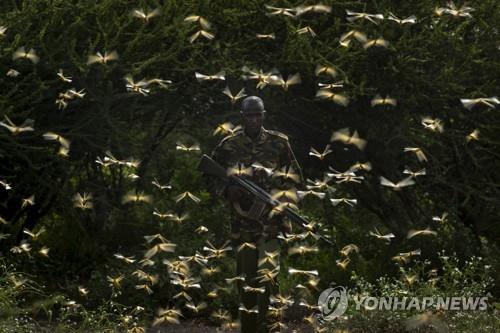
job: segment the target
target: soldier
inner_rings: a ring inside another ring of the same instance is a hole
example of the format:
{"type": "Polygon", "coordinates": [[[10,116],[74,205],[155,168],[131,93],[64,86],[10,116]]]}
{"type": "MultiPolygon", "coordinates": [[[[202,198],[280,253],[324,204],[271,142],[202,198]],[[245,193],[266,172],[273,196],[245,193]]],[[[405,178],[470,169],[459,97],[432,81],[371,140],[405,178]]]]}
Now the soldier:
{"type": "MultiPolygon", "coordinates": [[[[231,219],[231,236],[236,253],[237,267],[237,274],[245,276],[245,282],[239,281],[241,333],[268,332],[270,327],[274,331],[279,331],[279,326],[275,324],[281,320],[280,311],[269,313],[270,296],[279,294],[278,282],[280,245],[277,236],[279,231],[291,231],[290,223],[285,223],[279,215],[257,206],[250,195],[236,186],[221,186],[217,192],[224,194],[233,207],[231,219]]],[[[265,129],[263,125],[266,113],[262,99],[256,96],[250,96],[243,100],[241,113],[243,129],[223,139],[212,153],[213,159],[229,170],[249,179],[267,191],[289,189],[301,182],[300,168],[289,144],[287,136],[279,132],[265,129]],[[276,177],[276,171],[283,171],[287,177],[276,177]]],[[[280,201],[287,201],[285,197],[280,201]]],[[[281,307],[277,303],[276,308],[281,307]]]]}

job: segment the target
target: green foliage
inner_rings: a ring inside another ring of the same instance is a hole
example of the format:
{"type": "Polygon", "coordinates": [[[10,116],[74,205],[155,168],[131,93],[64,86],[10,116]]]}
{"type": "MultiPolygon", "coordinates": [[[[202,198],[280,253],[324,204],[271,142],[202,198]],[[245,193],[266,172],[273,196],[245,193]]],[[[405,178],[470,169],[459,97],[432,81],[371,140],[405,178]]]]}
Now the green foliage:
{"type": "Polygon", "coordinates": [[[360,275],[353,272],[351,279],[354,283],[353,288],[349,290],[349,305],[345,316],[334,322],[326,323],[330,328],[339,330],[347,329],[351,332],[406,332],[410,331],[427,332],[442,331],[438,322],[445,322],[452,332],[490,332],[499,326],[498,318],[491,314],[496,304],[489,298],[490,309],[475,311],[470,310],[450,311],[440,311],[435,303],[428,313],[432,313],[433,321],[422,320],[411,330],[409,324],[420,311],[410,310],[387,311],[378,309],[362,310],[357,309],[352,297],[417,297],[421,301],[425,297],[443,298],[456,296],[465,297],[481,295],[489,295],[488,290],[493,286],[492,269],[491,265],[485,265],[484,259],[477,257],[472,257],[463,264],[454,256],[447,256],[442,252],[439,257],[441,261],[439,272],[433,267],[429,261],[417,261],[409,267],[400,267],[399,277],[382,276],[373,283],[369,282],[360,275]],[[413,277],[417,276],[415,282],[408,283],[407,277],[413,277]]]}
{"type": "MultiPolygon", "coordinates": [[[[500,9],[496,0],[472,1],[469,5],[475,9],[469,18],[436,15],[433,9],[445,3],[433,1],[323,1],[333,9],[330,14],[307,13],[298,18],[266,15],[268,1],[153,1],[11,0],[0,4],[0,25],[8,27],[4,37],[0,37],[0,117],[7,116],[17,125],[32,118],[35,130],[14,135],[0,127],[0,180],[12,184],[12,190],[0,189],[0,214],[9,224],[0,224],[0,232],[11,236],[0,240],[4,265],[0,293],[5,331],[37,329],[36,317],[52,318],[57,311],[59,330],[103,330],[131,315],[149,321],[157,308],[183,304],[172,298],[180,290],[172,284],[163,260],[175,261],[178,255],[192,256],[210,241],[217,246],[229,239],[229,209],[211,195],[206,180],[196,169],[199,153],[178,151],[175,143],[199,144],[203,153],[210,153],[221,138],[211,134],[218,123],[239,121],[239,104],[232,105],[221,91],[227,84],[234,93],[242,88],[265,99],[268,127],[286,133],[307,178],[322,179],[330,167],[343,172],[356,162],[371,162],[372,171],[361,172],[363,183],[333,183],[324,201],[307,197],[301,204],[301,213],[319,224],[322,231],[336,241],[335,249],[321,247],[318,253],[283,258],[282,268],[318,269],[321,278],[318,291],[335,282],[353,287],[363,281],[380,293],[382,288],[421,293],[448,293],[467,289],[438,258],[442,249],[463,261],[480,255],[496,271],[500,265],[500,220],[498,110],[481,105],[469,110],[462,106],[459,99],[498,96],[500,65],[498,58],[500,9]],[[390,257],[419,248],[434,267],[439,267],[442,283],[431,287],[424,280],[409,288],[397,279],[403,273],[390,257]],[[262,89],[241,78],[243,65],[266,72],[276,67],[283,76],[300,72],[302,83],[287,90],[269,85],[262,89]],[[175,253],[159,253],[153,267],[141,267],[138,262],[149,246],[142,237],[159,233],[178,245],[175,253]],[[387,19],[375,24],[365,20],[346,21],[346,9],[370,13],[394,13],[403,18],[415,14],[419,20],[413,25],[399,25],[387,19]],[[319,83],[344,81],[340,92],[350,98],[348,108],[314,98],[319,83]],[[339,45],[341,35],[353,29],[364,32],[369,39],[384,37],[390,46],[364,49],[355,39],[347,49],[339,45]],[[396,192],[380,185],[380,176],[399,182],[406,167],[414,171],[425,168],[428,175],[416,178],[416,185],[396,192]],[[330,140],[331,132],[348,127],[368,141],[365,151],[330,140]],[[125,75],[131,75],[134,81],[157,78],[173,81],[165,87],[155,84],[146,96],[126,89],[125,75]],[[190,14],[200,14],[211,22],[214,40],[198,39],[192,43],[187,39],[200,28],[198,23],[183,21],[190,14]],[[139,268],[159,277],[151,295],[136,289],[132,272],[139,268]],[[43,133],[54,132],[71,141],[68,158],[60,155],[58,142],[43,140],[43,133]],[[345,271],[335,263],[344,258],[337,252],[349,243],[358,245],[361,253],[352,255],[345,271]],[[117,50],[119,58],[106,64],[87,64],[89,55],[117,50]],[[26,59],[11,59],[18,47],[34,48],[41,60],[35,64],[26,59]],[[161,14],[146,22],[130,15],[134,8],[160,8],[161,14]],[[71,88],[85,91],[85,97],[69,99],[67,107],[59,110],[56,100],[71,88]],[[26,281],[26,289],[15,289],[8,277],[14,271],[37,276],[26,281]],[[226,82],[196,82],[195,73],[212,74],[225,70],[226,82]],[[92,193],[93,209],[75,208],[74,194],[92,193]],[[397,98],[397,107],[369,105],[375,94],[397,98]],[[139,166],[122,163],[105,167],[97,163],[110,153],[121,161],[140,160],[139,166]],[[311,146],[319,150],[329,143],[332,151],[322,162],[307,155],[311,146]],[[430,227],[439,235],[406,239],[408,230],[430,227]],[[422,126],[422,117],[438,118],[445,131],[430,131],[422,126]],[[317,64],[335,67],[339,74],[334,78],[313,74],[317,64]],[[126,276],[123,288],[116,295],[110,287],[107,276],[126,276]],[[190,215],[182,224],[160,218],[152,212],[190,215]],[[122,202],[127,193],[152,195],[152,202],[122,202]],[[375,229],[397,236],[388,244],[367,234],[375,229]],[[188,190],[202,200],[198,205],[186,200],[176,203],[175,197],[188,190]],[[413,154],[403,152],[404,147],[421,147],[429,162],[419,161],[413,154]],[[28,291],[32,298],[48,300],[46,305],[28,306],[21,300],[28,291]],[[329,198],[357,198],[357,204],[332,206],[329,198]],[[11,252],[22,240],[29,241],[32,251],[11,252]],[[38,231],[47,228],[37,241],[30,239],[22,230],[38,231]],[[134,256],[136,262],[127,265],[112,255],[134,256]],[[310,25],[317,37],[295,32],[310,25]],[[256,34],[275,33],[275,40],[257,39],[256,34]],[[22,206],[23,199],[35,194],[35,205],[22,206]],[[78,285],[90,289],[87,299],[78,295],[78,285]],[[60,68],[73,82],[63,82],[56,74],[60,68]],[[154,179],[173,188],[161,190],[151,184],[154,179]],[[131,314],[137,303],[145,306],[144,314],[131,314]],[[474,129],[480,130],[479,140],[466,140],[474,129]],[[50,248],[48,259],[37,253],[44,245],[50,248]],[[431,220],[445,212],[449,215],[442,223],[431,220]],[[207,235],[194,232],[200,225],[209,228],[207,235]],[[3,75],[12,68],[21,73],[16,77],[3,75]],[[71,299],[77,300],[78,307],[64,306],[71,299]],[[39,284],[47,287],[47,293],[42,293],[39,284]]],[[[203,290],[192,292],[201,298],[223,278],[235,275],[232,257],[217,262],[223,273],[207,280],[203,290]]],[[[210,310],[237,303],[233,291],[220,291],[220,297],[209,301],[210,310]]],[[[281,272],[283,292],[296,294],[295,285],[304,280],[281,272]]],[[[380,320],[382,326],[394,318],[378,316],[359,319],[363,326],[380,320]]],[[[498,299],[499,274],[484,292],[492,292],[498,299]]],[[[276,6],[296,7],[301,1],[281,1],[276,6]]],[[[459,327],[466,327],[465,319],[449,318],[459,327]]],[[[471,287],[480,287],[481,278],[471,280],[471,287]]],[[[201,268],[195,265],[192,274],[197,275],[201,268]]]]}

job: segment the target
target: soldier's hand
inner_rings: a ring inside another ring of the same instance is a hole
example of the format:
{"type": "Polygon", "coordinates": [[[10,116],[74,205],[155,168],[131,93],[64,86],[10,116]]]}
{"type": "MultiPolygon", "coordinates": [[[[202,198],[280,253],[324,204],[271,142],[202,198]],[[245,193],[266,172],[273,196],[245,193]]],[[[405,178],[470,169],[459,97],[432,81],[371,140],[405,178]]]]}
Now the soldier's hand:
{"type": "Polygon", "coordinates": [[[243,192],[240,187],[232,185],[230,185],[227,189],[227,195],[229,200],[233,202],[238,201],[240,200],[243,195],[243,192]]]}

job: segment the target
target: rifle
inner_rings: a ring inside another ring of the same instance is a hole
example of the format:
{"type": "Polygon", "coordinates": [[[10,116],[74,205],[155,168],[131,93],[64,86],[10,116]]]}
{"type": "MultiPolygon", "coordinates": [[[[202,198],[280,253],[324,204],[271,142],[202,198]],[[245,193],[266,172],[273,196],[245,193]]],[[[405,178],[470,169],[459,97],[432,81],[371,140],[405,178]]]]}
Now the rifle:
{"type": "MultiPolygon", "coordinates": [[[[235,184],[249,193],[255,198],[252,206],[249,211],[251,216],[259,216],[267,206],[271,206],[273,208],[279,206],[282,202],[274,198],[266,191],[253,182],[234,174],[228,175],[226,169],[216,162],[206,154],[203,154],[197,169],[205,174],[217,177],[228,183],[235,184]]],[[[291,221],[297,225],[302,229],[310,231],[311,227],[306,226],[310,223],[304,218],[298,214],[288,206],[285,206],[279,210],[291,221]]],[[[322,240],[331,246],[335,245],[332,241],[324,236],[316,233],[317,238],[322,240]]]]}

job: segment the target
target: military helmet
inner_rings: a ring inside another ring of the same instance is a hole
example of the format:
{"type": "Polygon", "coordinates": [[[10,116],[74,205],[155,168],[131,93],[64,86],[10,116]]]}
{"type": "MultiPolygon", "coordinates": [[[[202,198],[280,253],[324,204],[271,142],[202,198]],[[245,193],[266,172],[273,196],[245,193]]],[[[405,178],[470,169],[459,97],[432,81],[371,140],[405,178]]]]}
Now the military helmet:
{"type": "Polygon", "coordinates": [[[265,112],[263,100],[260,97],[256,96],[250,96],[245,98],[242,102],[242,111],[241,109],[242,114],[263,113],[265,112]]]}

